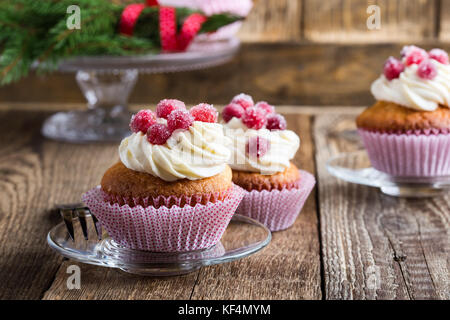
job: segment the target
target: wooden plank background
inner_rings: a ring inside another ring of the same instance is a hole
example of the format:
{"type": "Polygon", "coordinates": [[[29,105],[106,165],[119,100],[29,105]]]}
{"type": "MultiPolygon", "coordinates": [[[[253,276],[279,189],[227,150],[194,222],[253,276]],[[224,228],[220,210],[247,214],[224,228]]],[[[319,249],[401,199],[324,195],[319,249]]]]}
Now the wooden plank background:
{"type": "MultiPolygon", "coordinates": [[[[402,45],[414,43],[429,49],[435,46],[450,50],[450,0],[259,0],[255,0],[253,8],[239,34],[244,43],[241,51],[231,63],[211,69],[173,74],[141,75],[138,83],[130,98],[131,103],[153,104],[165,97],[178,97],[189,103],[207,102],[219,104],[228,103],[230,98],[240,92],[248,92],[260,100],[267,100],[274,104],[295,105],[366,105],[372,103],[373,99],[369,91],[371,82],[379,75],[384,61],[389,55],[398,55],[402,45]],[[367,7],[373,3],[381,7],[382,30],[367,30],[367,7]]],[[[16,83],[0,88],[0,101],[17,102],[84,102],[83,97],[72,74],[54,74],[43,77],[31,76],[16,83]]]]}

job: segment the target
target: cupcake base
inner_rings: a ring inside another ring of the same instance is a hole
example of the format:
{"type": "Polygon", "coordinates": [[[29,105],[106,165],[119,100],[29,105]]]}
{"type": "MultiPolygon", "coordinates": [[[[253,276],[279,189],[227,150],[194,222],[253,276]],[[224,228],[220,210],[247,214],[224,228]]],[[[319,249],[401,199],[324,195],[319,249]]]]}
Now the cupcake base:
{"type": "Polygon", "coordinates": [[[375,132],[359,129],[358,132],[368,153],[369,158],[373,167],[378,170],[395,177],[433,177],[446,176],[450,175],[450,134],[441,133],[437,134],[432,133],[426,134],[422,133],[400,134],[375,132]]]}
{"type": "Polygon", "coordinates": [[[315,179],[313,175],[303,170],[299,170],[301,178],[296,188],[280,190],[245,191],[245,195],[236,212],[238,214],[250,217],[262,223],[272,231],[278,231],[286,229],[293,225],[315,184],[315,179]]]}
{"type": "MultiPolygon", "coordinates": [[[[139,205],[132,207],[128,205],[110,204],[101,188],[97,187],[84,194],[82,198],[85,203],[107,231],[111,238],[121,245],[132,249],[156,252],[185,252],[208,248],[214,245],[219,241],[244,195],[244,189],[234,185],[229,198],[222,201],[211,202],[204,205],[200,204],[180,207],[175,205],[169,208],[162,206],[158,208],[150,206],[145,208],[139,205]]],[[[136,203],[141,203],[140,199],[135,199],[136,203]]]]}

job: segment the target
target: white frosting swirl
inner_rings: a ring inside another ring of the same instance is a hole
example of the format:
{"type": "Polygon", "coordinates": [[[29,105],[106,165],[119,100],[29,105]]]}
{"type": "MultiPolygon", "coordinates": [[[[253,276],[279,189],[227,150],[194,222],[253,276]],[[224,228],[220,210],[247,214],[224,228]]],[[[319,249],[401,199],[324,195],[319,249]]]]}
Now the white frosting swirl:
{"type": "Polygon", "coordinates": [[[429,80],[420,78],[417,74],[418,65],[414,64],[407,66],[398,79],[388,80],[383,74],[371,85],[371,92],[377,100],[393,102],[417,110],[432,111],[437,109],[439,105],[450,107],[450,65],[445,65],[435,60],[430,59],[431,63],[436,67],[437,73],[436,78],[429,80]]]}
{"type": "Polygon", "coordinates": [[[119,149],[120,160],[129,169],[141,172],[145,172],[169,182],[181,179],[195,180],[210,177],[218,174],[223,171],[230,156],[230,152],[226,146],[230,142],[228,138],[224,137],[222,125],[217,123],[210,123],[194,121],[189,130],[176,130],[164,145],[154,145],[148,142],[146,135],[142,133],[134,133],[130,136],[122,140],[119,149]]]}
{"type": "Polygon", "coordinates": [[[290,165],[290,160],[293,159],[300,145],[300,139],[296,133],[290,130],[276,130],[272,131],[263,128],[258,130],[250,129],[243,125],[240,119],[236,118],[232,118],[228,123],[224,125],[225,131],[225,135],[233,142],[227,146],[230,148],[231,154],[229,165],[233,170],[255,172],[268,175],[285,171],[290,165]],[[255,137],[258,136],[270,140],[270,147],[267,153],[258,158],[253,157],[249,157],[246,151],[246,145],[250,137],[255,137]]]}

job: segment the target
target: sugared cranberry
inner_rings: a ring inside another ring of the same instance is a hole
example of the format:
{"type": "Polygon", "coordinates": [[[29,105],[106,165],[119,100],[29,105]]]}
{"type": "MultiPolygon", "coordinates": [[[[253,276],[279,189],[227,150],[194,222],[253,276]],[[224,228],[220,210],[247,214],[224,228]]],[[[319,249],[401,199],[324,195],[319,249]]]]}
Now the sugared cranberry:
{"type": "Polygon", "coordinates": [[[191,115],[194,119],[196,121],[208,122],[213,123],[217,121],[218,113],[217,111],[212,105],[204,103],[202,103],[195,106],[190,109],[190,113],[191,115]]]}
{"type": "Polygon", "coordinates": [[[240,118],[241,118],[245,111],[243,107],[239,104],[231,103],[225,107],[222,112],[222,116],[225,122],[229,122],[233,117],[240,118]]]}
{"type": "Polygon", "coordinates": [[[256,109],[257,108],[262,109],[266,112],[267,115],[271,114],[275,112],[275,110],[274,106],[271,105],[264,101],[262,101],[255,104],[256,109]]]}
{"type": "Polygon", "coordinates": [[[253,106],[254,104],[253,98],[249,95],[242,93],[238,95],[237,95],[232,99],[231,103],[235,103],[240,105],[245,109],[246,109],[253,106]]]}
{"type": "Polygon", "coordinates": [[[270,115],[267,117],[267,121],[266,128],[270,130],[285,130],[287,126],[285,118],[282,115],[278,114],[272,114],[274,115],[270,115]]]}
{"type": "Polygon", "coordinates": [[[137,133],[137,132],[141,132],[145,134],[150,126],[155,123],[156,123],[156,117],[155,113],[150,110],[146,109],[144,110],[140,110],[139,112],[132,116],[130,123],[130,127],[131,131],[137,133]]]}
{"type": "Polygon", "coordinates": [[[264,110],[254,107],[250,107],[245,110],[245,111],[241,119],[242,121],[248,128],[257,130],[263,128],[266,123],[266,114],[264,110]]]}
{"type": "Polygon", "coordinates": [[[389,57],[386,61],[384,65],[383,72],[386,78],[389,80],[395,79],[399,77],[401,73],[404,69],[404,67],[403,63],[399,60],[393,57],[389,57]]]}
{"type": "Polygon", "coordinates": [[[403,56],[405,60],[404,62],[406,66],[408,66],[414,64],[419,64],[423,61],[427,59],[428,59],[428,54],[425,50],[415,46],[407,46],[403,48],[402,53],[402,58],[403,56]]]}
{"type": "Polygon", "coordinates": [[[168,115],[173,111],[178,109],[185,110],[186,108],[184,102],[174,99],[164,99],[159,102],[156,109],[156,113],[157,117],[167,119],[168,115]]]}
{"type": "Polygon", "coordinates": [[[449,56],[445,50],[435,48],[429,51],[429,57],[443,64],[448,65],[449,63],[449,56]]]}
{"type": "Polygon", "coordinates": [[[418,66],[417,73],[418,76],[423,79],[430,80],[434,79],[436,77],[437,73],[436,67],[434,66],[430,60],[425,60],[418,66]]]}
{"type": "Polygon", "coordinates": [[[152,125],[151,125],[147,132],[147,140],[152,144],[157,145],[161,145],[165,144],[167,140],[171,137],[171,132],[167,126],[163,124],[156,123],[152,125]]]}
{"type": "Polygon", "coordinates": [[[194,119],[187,110],[175,110],[168,116],[167,121],[167,125],[170,131],[172,132],[178,129],[188,130],[194,120],[194,119]]]}
{"type": "Polygon", "coordinates": [[[246,151],[249,156],[255,158],[259,158],[265,155],[269,150],[271,145],[270,146],[270,141],[262,137],[257,136],[253,136],[248,139],[246,146],[246,151]]]}

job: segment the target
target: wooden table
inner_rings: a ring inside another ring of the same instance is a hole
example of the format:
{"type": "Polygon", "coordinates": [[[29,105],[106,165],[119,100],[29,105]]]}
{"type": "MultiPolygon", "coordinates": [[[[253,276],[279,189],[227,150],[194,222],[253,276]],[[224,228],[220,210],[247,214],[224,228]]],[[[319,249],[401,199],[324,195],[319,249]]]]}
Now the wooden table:
{"type": "Polygon", "coordinates": [[[300,167],[315,174],[318,184],[293,227],[285,231],[275,233],[269,246],[253,256],[231,263],[203,268],[185,276],[161,278],[140,277],[117,270],[80,264],[63,258],[51,250],[46,243],[46,234],[50,228],[60,222],[60,218],[52,209],[56,203],[78,202],[82,193],[99,182],[104,171],[117,160],[117,144],[98,144],[78,145],[54,142],[41,138],[40,129],[43,121],[51,112],[49,106],[1,104],[0,109],[0,270],[0,298],[39,299],[450,299],[449,259],[450,229],[450,195],[426,200],[408,200],[389,197],[372,188],[347,183],[330,176],[325,167],[325,161],[334,154],[359,148],[358,144],[341,138],[335,133],[354,127],[353,118],[360,109],[341,108],[285,107],[281,109],[287,116],[289,128],[297,132],[303,141],[294,161],[300,167]],[[81,290],[67,290],[67,267],[75,263],[81,267],[81,290]]]}

